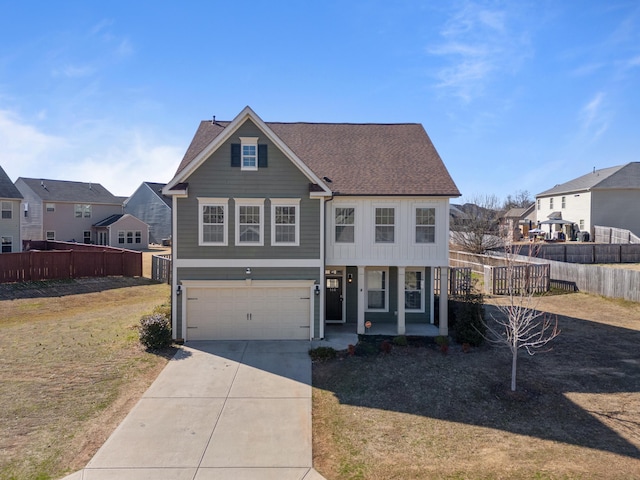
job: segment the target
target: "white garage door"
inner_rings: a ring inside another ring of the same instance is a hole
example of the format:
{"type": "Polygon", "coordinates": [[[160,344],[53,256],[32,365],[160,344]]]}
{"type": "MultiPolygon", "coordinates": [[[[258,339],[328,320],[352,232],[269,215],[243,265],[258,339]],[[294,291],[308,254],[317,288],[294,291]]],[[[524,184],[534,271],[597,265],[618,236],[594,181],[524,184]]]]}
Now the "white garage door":
{"type": "Polygon", "coordinates": [[[256,286],[187,288],[187,340],[240,340],[263,339],[310,339],[310,287],[277,287],[278,282],[273,282],[273,287],[256,286]]]}

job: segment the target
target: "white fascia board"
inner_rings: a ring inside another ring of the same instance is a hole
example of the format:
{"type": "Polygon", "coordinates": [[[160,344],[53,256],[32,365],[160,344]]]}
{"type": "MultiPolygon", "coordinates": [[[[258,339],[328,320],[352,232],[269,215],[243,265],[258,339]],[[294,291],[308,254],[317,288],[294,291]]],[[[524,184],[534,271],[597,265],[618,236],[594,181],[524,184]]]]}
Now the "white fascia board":
{"type": "Polygon", "coordinates": [[[206,147],[193,159],[189,165],[185,168],[167,184],[163,190],[163,193],[175,185],[184,181],[216,150],[235,133],[236,130],[247,120],[252,120],[263,132],[305,175],[310,180],[322,187],[326,194],[330,194],[331,190],[315,175],[303,161],[296,156],[293,152],[265,123],[249,106],[246,106],[224,130],[206,147]]]}
{"type": "Polygon", "coordinates": [[[323,265],[321,259],[233,259],[225,258],[223,259],[175,259],[173,263],[178,268],[231,268],[235,267],[240,268],[267,268],[271,267],[284,268],[303,268],[307,267],[314,268],[319,268],[323,265]]]}

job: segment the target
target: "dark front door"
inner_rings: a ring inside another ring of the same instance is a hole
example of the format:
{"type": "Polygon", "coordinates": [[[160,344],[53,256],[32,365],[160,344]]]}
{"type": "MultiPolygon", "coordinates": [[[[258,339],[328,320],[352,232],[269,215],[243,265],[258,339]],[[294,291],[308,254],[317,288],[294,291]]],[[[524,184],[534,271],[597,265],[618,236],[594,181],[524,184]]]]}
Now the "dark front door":
{"type": "Polygon", "coordinates": [[[343,313],[342,305],[343,301],[342,282],[342,277],[332,277],[330,278],[326,278],[326,291],[325,298],[326,303],[325,307],[326,313],[326,321],[343,322],[343,313]]]}

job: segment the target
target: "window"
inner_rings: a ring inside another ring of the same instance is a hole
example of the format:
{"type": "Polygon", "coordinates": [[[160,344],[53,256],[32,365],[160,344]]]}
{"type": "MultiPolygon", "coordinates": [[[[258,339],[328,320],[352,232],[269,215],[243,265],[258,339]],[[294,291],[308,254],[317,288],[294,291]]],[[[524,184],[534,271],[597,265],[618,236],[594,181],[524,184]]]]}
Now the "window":
{"type": "Polygon", "coordinates": [[[118,234],[118,244],[124,244],[125,242],[125,232],[123,231],[119,231],[118,234]]]}
{"type": "Polygon", "coordinates": [[[247,245],[262,246],[264,242],[263,237],[263,217],[264,199],[236,199],[236,245],[247,245]]]}
{"type": "Polygon", "coordinates": [[[541,210],[541,200],[539,199],[537,199],[537,210],[541,210]]]}
{"type": "Polygon", "coordinates": [[[90,244],[91,242],[91,232],[89,231],[84,231],[83,234],[83,242],[86,244],[90,244]]]}
{"type": "Polygon", "coordinates": [[[135,243],[137,244],[141,244],[141,231],[135,231],[135,243]]]}
{"type": "Polygon", "coordinates": [[[375,243],[394,243],[395,239],[394,237],[395,227],[395,209],[390,207],[375,208],[375,243]]]}
{"type": "Polygon", "coordinates": [[[127,231],[126,234],[126,243],[128,244],[132,244],[133,242],[133,232],[131,231],[127,231]]]}
{"type": "Polygon", "coordinates": [[[349,207],[335,207],[335,243],[354,243],[354,230],[355,208],[349,207]]]}
{"type": "Polygon", "coordinates": [[[46,212],[55,212],[55,203],[46,203],[45,209],[46,207],[46,212]]]}
{"type": "Polygon", "coordinates": [[[424,287],[424,270],[406,270],[405,275],[405,309],[408,311],[424,311],[424,293],[423,295],[424,287]]]}
{"type": "Polygon", "coordinates": [[[566,208],[566,198],[567,197],[563,196],[561,198],[561,208],[564,209],[566,208]]]}
{"type": "Polygon", "coordinates": [[[75,204],[75,217],[78,218],[90,218],[91,216],[91,212],[92,206],[90,205],[79,204],[75,204]]]}
{"type": "Polygon", "coordinates": [[[584,219],[580,219],[579,222],[579,227],[580,231],[584,231],[585,226],[585,222],[584,219]]]}
{"type": "Polygon", "coordinates": [[[198,198],[200,211],[199,226],[199,245],[215,245],[222,246],[227,245],[227,220],[228,200],[222,198],[218,199],[214,198],[198,198]]]}
{"type": "Polygon", "coordinates": [[[415,243],[435,243],[435,208],[416,208],[415,213],[415,220],[416,224],[415,233],[415,243]]]}
{"type": "Polygon", "coordinates": [[[299,245],[299,199],[271,199],[271,216],[272,220],[271,241],[272,245],[282,245],[295,246],[299,245]]]}
{"type": "Polygon", "coordinates": [[[12,219],[12,215],[13,207],[11,202],[2,201],[4,202],[1,202],[1,218],[4,219],[12,219]]]}
{"type": "Polygon", "coordinates": [[[367,310],[372,311],[387,311],[387,307],[388,301],[387,296],[388,292],[387,285],[387,270],[371,270],[367,270],[366,274],[367,296],[367,310]]]}
{"type": "Polygon", "coordinates": [[[2,236],[1,239],[1,253],[11,253],[12,251],[12,238],[14,237],[8,236],[2,236]]]}
{"type": "Polygon", "coordinates": [[[47,241],[55,241],[55,232],[53,231],[47,231],[45,235],[47,241]]]}
{"type": "Polygon", "coordinates": [[[257,146],[258,138],[256,137],[240,137],[241,143],[241,170],[258,170],[258,144],[257,146]]]}
{"type": "Polygon", "coordinates": [[[554,200],[552,196],[550,199],[549,197],[549,208],[552,209],[554,208],[554,200]]]}

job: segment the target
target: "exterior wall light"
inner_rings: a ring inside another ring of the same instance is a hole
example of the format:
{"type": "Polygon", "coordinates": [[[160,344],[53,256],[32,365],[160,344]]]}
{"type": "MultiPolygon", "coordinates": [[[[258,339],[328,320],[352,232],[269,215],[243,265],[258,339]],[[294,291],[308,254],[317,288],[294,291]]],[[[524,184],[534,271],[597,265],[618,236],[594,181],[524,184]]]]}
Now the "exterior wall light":
{"type": "Polygon", "coordinates": [[[314,291],[315,295],[319,295],[320,293],[320,286],[319,284],[315,284],[314,287],[314,291]]]}
{"type": "Polygon", "coordinates": [[[353,281],[353,276],[352,274],[348,274],[347,277],[347,281],[348,283],[352,283],[353,281]]]}
{"type": "Polygon", "coordinates": [[[251,275],[251,268],[249,267],[247,267],[245,271],[246,275],[251,275]]]}

